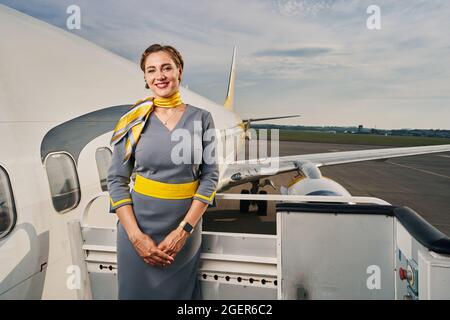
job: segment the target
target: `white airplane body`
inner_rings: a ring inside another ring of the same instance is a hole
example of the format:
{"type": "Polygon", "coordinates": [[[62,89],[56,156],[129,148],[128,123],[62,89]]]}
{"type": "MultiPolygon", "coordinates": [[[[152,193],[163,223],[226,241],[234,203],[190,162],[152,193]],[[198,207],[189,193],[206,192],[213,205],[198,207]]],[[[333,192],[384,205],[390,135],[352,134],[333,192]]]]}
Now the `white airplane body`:
{"type": "MultiPolygon", "coordinates": [[[[70,33],[0,5],[0,29],[3,33],[0,56],[0,133],[2,149],[0,156],[0,218],[8,224],[0,234],[0,299],[47,299],[76,298],[76,293],[67,287],[68,269],[72,264],[67,227],[69,220],[80,219],[83,210],[90,199],[101,191],[96,155],[99,148],[110,148],[109,141],[115,123],[131,104],[149,94],[145,89],[142,75],[137,65],[70,33]],[[68,189],[76,199],[72,206],[58,200],[52,192],[51,168],[72,175],[57,163],[62,159],[67,163],[73,162],[78,185],[68,189]],[[58,211],[56,206],[69,207],[58,211]]],[[[183,102],[211,111],[217,130],[230,132],[240,142],[225,155],[225,160],[220,167],[219,189],[224,190],[229,187],[284,172],[300,170],[305,177],[285,190],[286,194],[312,194],[345,196],[349,193],[334,181],[321,177],[318,167],[328,165],[419,154],[450,151],[450,145],[315,154],[246,161],[235,161],[235,157],[245,143],[245,123],[230,107],[226,108],[184,88],[180,88],[183,102]],[[272,172],[262,170],[266,164],[272,164],[272,172]]]]}

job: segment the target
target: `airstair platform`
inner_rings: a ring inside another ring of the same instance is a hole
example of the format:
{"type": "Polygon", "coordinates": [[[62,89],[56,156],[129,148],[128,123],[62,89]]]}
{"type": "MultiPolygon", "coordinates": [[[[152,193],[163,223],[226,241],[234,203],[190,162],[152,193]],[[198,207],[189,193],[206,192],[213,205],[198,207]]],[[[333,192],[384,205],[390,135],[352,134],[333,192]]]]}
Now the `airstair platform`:
{"type": "MultiPolygon", "coordinates": [[[[224,201],[272,201],[277,212],[274,217],[275,234],[211,231],[203,231],[201,262],[198,273],[204,299],[250,299],[254,300],[277,299],[450,299],[450,239],[433,227],[415,212],[407,207],[396,207],[380,199],[368,197],[346,197],[236,194],[217,194],[215,198],[224,201]]],[[[106,194],[102,193],[91,200],[86,207],[81,221],[69,222],[69,229],[73,263],[81,269],[81,285],[77,292],[78,299],[117,299],[116,228],[88,225],[91,204],[106,194]]]]}

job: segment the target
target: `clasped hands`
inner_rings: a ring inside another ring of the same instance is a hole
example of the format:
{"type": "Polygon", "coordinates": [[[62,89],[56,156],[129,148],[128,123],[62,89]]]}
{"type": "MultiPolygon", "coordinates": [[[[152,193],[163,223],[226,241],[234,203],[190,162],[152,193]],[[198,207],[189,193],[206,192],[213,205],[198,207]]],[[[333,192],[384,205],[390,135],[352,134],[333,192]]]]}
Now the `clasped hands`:
{"type": "Polygon", "coordinates": [[[151,237],[144,233],[139,234],[138,236],[131,240],[132,244],[139,255],[144,261],[152,266],[157,266],[164,267],[173,263],[175,257],[184,245],[189,235],[184,229],[177,228],[167,235],[163,241],[158,245],[151,237]]]}

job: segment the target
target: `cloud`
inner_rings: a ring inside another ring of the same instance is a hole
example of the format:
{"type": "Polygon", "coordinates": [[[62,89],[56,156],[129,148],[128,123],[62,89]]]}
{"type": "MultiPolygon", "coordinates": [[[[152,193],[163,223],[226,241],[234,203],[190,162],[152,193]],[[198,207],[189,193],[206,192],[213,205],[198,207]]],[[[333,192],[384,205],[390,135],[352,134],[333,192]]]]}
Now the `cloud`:
{"type": "Polygon", "coordinates": [[[284,57],[313,57],[324,54],[329,53],[332,51],[330,48],[299,48],[295,49],[284,49],[286,50],[278,49],[273,49],[265,50],[254,53],[255,56],[284,57]]]}
{"type": "MultiPolygon", "coordinates": [[[[381,8],[381,30],[370,31],[366,28],[367,7],[373,3],[367,0],[247,0],[210,1],[206,0],[176,1],[117,0],[99,1],[77,0],[82,16],[82,29],[71,31],[137,63],[141,53],[149,44],[157,42],[174,45],[182,52],[186,65],[184,83],[192,90],[220,103],[225,95],[233,45],[237,45],[237,75],[236,106],[243,116],[270,116],[275,103],[279,105],[276,113],[303,113],[302,123],[319,119],[325,124],[355,120],[367,126],[362,120],[370,114],[368,121],[391,126],[410,127],[410,123],[449,128],[450,106],[448,87],[450,76],[450,39],[447,34],[450,29],[450,2],[442,0],[431,1],[421,0],[403,1],[377,0],[375,4],[381,8]],[[408,117],[404,116],[405,106],[409,106],[408,117]],[[429,110],[429,116],[423,117],[424,110],[429,110]],[[338,111],[346,109],[345,118],[338,111]]],[[[73,4],[73,0],[32,0],[24,1],[0,0],[0,2],[65,29],[66,7],[73,4]]],[[[286,120],[287,124],[298,120],[286,120]]]]}
{"type": "Polygon", "coordinates": [[[334,0],[276,0],[275,4],[280,14],[288,16],[315,16],[324,11],[325,10],[329,9],[338,1],[334,0]]]}

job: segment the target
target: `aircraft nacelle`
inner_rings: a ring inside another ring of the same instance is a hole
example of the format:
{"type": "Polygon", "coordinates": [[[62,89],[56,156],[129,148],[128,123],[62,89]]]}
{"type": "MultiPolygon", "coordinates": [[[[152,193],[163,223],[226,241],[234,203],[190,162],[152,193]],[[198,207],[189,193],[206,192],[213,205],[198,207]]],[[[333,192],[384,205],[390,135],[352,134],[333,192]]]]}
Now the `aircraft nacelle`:
{"type": "Polygon", "coordinates": [[[329,196],[352,196],[343,186],[329,178],[323,177],[315,179],[303,177],[294,180],[287,188],[283,187],[281,191],[282,194],[295,195],[306,195],[329,196]]]}

